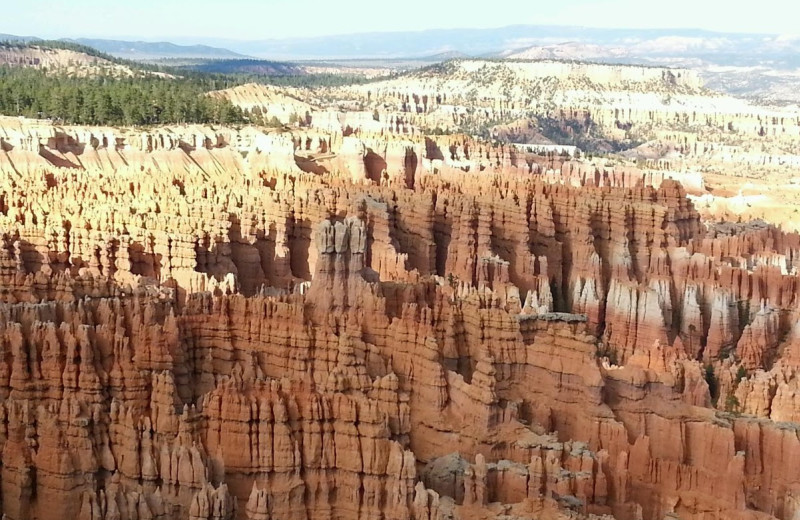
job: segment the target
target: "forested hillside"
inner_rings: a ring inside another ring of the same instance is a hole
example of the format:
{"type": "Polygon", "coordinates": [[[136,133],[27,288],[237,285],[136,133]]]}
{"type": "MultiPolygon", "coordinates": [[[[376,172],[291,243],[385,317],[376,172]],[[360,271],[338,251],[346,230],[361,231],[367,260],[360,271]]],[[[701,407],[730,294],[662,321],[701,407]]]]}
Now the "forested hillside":
{"type": "Polygon", "coordinates": [[[155,75],[127,78],[100,77],[82,78],[49,75],[39,70],[0,67],[0,113],[7,115],[21,115],[26,117],[55,119],[66,124],[123,125],[142,125],[184,123],[236,123],[245,121],[242,111],[227,101],[204,96],[207,92],[232,86],[235,82],[213,78],[196,77],[184,78],[167,78],[155,75]]]}

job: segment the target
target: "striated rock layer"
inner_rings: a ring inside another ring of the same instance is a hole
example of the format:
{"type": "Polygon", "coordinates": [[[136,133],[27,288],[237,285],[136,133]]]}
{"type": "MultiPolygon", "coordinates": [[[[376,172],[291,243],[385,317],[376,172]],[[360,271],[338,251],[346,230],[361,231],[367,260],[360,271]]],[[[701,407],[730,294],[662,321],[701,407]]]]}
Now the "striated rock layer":
{"type": "MultiPolygon", "coordinates": [[[[607,182],[561,183],[508,163],[493,150],[474,151],[493,166],[465,170],[436,158],[437,143],[377,141],[337,135],[244,134],[222,130],[215,145],[193,130],[198,147],[184,151],[185,135],[138,136],[136,148],[117,136],[118,149],[95,148],[118,161],[61,167],[46,161],[28,169],[14,165],[0,185],[0,428],[2,512],[8,520],[295,519],[598,518],[794,519],[800,512],[800,441],[797,434],[800,337],[798,304],[800,236],[769,226],[705,227],[679,183],[660,178],[657,187],[611,174],[607,182]],[[245,161],[232,152],[234,137],[252,152],[245,161]],[[171,159],[195,157],[195,167],[169,167],[171,159]]],[[[82,134],[55,134],[66,157],[82,134]]],[[[453,143],[452,156],[469,153],[453,143]]]]}

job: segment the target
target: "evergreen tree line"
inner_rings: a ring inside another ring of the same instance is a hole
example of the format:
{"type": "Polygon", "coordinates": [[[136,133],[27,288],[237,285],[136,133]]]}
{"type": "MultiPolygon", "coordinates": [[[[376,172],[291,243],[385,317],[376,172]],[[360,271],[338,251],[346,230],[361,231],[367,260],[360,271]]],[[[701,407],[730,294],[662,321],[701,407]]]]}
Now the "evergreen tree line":
{"type": "Polygon", "coordinates": [[[323,74],[303,74],[281,75],[245,75],[241,77],[244,80],[270,85],[290,87],[304,87],[308,88],[323,87],[339,87],[364,84],[369,83],[371,80],[356,74],[337,74],[325,73],[323,74]]]}
{"type": "MultiPolygon", "coordinates": [[[[347,86],[367,83],[371,81],[363,76],[355,73],[305,73],[302,64],[297,63],[250,59],[228,59],[226,60],[191,60],[195,62],[172,67],[176,74],[183,74],[187,71],[210,74],[223,74],[229,77],[233,77],[242,82],[251,82],[269,85],[295,87],[334,87],[347,86]]],[[[171,60],[164,60],[165,65],[171,60]]],[[[162,67],[166,71],[170,67],[162,67]]]]}
{"type": "Polygon", "coordinates": [[[226,100],[203,95],[207,92],[232,87],[237,82],[216,77],[200,77],[165,78],[149,75],[122,79],[104,76],[85,78],[50,75],[38,70],[2,66],[0,70],[0,114],[51,119],[66,124],[142,126],[147,125],[185,123],[222,124],[245,123],[246,119],[243,111],[226,100]]]}

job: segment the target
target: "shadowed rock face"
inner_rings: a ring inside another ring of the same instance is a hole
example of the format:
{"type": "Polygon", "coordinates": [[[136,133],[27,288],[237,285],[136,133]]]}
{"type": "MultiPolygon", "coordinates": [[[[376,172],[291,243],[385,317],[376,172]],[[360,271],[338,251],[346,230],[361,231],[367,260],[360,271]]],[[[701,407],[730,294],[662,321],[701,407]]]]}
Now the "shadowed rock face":
{"type": "MultiPolygon", "coordinates": [[[[796,376],[800,361],[798,310],[800,236],[763,225],[707,231],[678,182],[610,172],[600,180],[561,183],[510,162],[510,151],[466,143],[474,169],[427,160],[425,140],[376,145],[339,136],[237,135],[248,159],[238,158],[227,130],[210,137],[198,129],[193,151],[170,145],[186,137],[140,135],[136,151],[120,143],[113,164],[102,145],[81,152],[99,158],[88,167],[18,167],[0,180],[0,428],[2,510],[7,519],[374,519],[575,518],[610,515],[623,520],[677,518],[793,518],[800,510],[800,441],[793,423],[800,416],[796,376]],[[324,148],[327,174],[305,173],[294,165],[295,152],[324,148]],[[366,150],[381,157],[384,175],[374,180],[366,150]]],[[[18,144],[5,158],[23,158],[18,144]]]]}

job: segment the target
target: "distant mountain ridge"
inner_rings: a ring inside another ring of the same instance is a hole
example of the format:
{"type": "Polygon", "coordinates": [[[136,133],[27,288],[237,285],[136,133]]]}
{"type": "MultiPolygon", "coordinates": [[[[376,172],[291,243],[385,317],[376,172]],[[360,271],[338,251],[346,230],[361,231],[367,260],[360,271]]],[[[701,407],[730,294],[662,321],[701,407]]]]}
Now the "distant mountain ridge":
{"type": "MultiPolygon", "coordinates": [[[[64,39],[93,47],[102,52],[128,59],[184,58],[191,59],[232,59],[255,58],[270,60],[415,59],[426,61],[436,57],[442,60],[461,57],[503,57],[532,48],[539,48],[529,52],[528,57],[546,58],[573,57],[603,58],[610,54],[619,57],[645,59],[679,58],[685,62],[694,59],[722,65],[751,66],[767,61],[782,68],[800,68],[800,38],[768,34],[723,33],[697,29],[614,29],[565,26],[511,25],[506,27],[486,29],[439,29],[419,31],[381,32],[279,39],[247,40],[200,38],[191,44],[87,38],[64,39]]],[[[0,34],[0,39],[32,41],[37,37],[0,34]]]]}
{"type": "Polygon", "coordinates": [[[710,53],[715,55],[760,52],[800,52],[800,40],[788,40],[777,35],[757,34],[722,33],[698,29],[614,29],[565,26],[511,25],[506,27],[486,29],[440,29],[417,31],[370,33],[249,41],[226,39],[204,39],[203,43],[228,48],[234,51],[263,58],[278,59],[416,58],[444,53],[455,52],[473,56],[482,56],[534,46],[556,45],[571,42],[604,46],[625,46],[635,44],[657,55],[662,47],[669,51],[675,50],[677,45],[683,45],[682,49],[692,54],[710,53]]]}
{"type": "MultiPolygon", "coordinates": [[[[60,41],[70,42],[91,47],[101,52],[120,58],[135,60],[142,60],[166,58],[201,59],[238,59],[249,58],[249,56],[226,49],[202,44],[188,45],[181,45],[168,42],[154,42],[83,38],[61,38],[60,41]]],[[[30,43],[43,40],[42,38],[31,36],[21,36],[10,34],[0,33],[0,41],[18,41],[30,43]]]]}
{"type": "Polygon", "coordinates": [[[22,36],[14,35],[10,34],[0,33],[0,41],[17,41],[28,42],[33,41],[40,40],[42,39],[37,37],[31,36],[22,36]]]}
{"type": "Polygon", "coordinates": [[[80,38],[66,40],[86,45],[115,56],[134,60],[141,59],[176,58],[232,59],[247,58],[248,56],[227,49],[200,44],[194,45],[180,45],[169,42],[154,42],[99,39],[80,38]]]}

